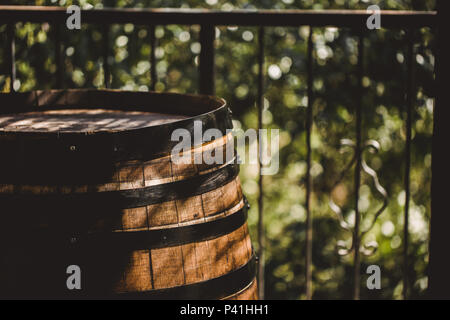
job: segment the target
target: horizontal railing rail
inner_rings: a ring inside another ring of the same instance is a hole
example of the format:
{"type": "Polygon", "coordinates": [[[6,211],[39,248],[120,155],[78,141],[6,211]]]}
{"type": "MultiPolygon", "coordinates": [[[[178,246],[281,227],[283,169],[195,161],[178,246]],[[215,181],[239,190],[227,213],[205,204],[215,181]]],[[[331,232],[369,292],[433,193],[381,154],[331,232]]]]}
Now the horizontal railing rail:
{"type": "MultiPolygon", "coordinates": [[[[82,10],[82,23],[98,24],[130,23],[146,25],[151,24],[165,25],[174,24],[182,25],[211,24],[219,26],[237,25],[242,26],[298,26],[302,25],[319,26],[364,27],[370,14],[364,10],[242,10],[224,11],[201,9],[139,9],[125,8],[121,9],[111,8],[102,9],[82,10]]],[[[67,18],[66,9],[61,7],[13,6],[0,6],[0,23],[9,23],[22,21],[39,23],[44,22],[64,22],[67,18]]],[[[382,17],[382,26],[386,28],[400,27],[398,28],[412,27],[435,26],[437,12],[403,11],[383,10],[379,12],[382,17]]]]}

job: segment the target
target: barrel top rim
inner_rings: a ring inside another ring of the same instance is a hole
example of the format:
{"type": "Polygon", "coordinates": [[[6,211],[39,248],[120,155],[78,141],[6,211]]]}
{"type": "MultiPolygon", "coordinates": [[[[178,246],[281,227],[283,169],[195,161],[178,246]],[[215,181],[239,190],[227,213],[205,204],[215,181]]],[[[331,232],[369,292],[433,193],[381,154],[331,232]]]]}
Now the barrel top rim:
{"type": "Polygon", "coordinates": [[[55,136],[59,138],[63,136],[108,135],[122,133],[140,132],[147,129],[155,130],[178,126],[183,127],[196,120],[204,120],[210,118],[214,118],[217,113],[227,111],[227,104],[225,100],[216,96],[196,94],[186,94],[169,92],[137,91],[128,91],[113,89],[59,89],[57,90],[37,90],[25,92],[0,93],[0,116],[52,110],[77,109],[103,109],[115,111],[130,111],[155,112],[186,116],[186,118],[172,121],[168,123],[140,128],[134,128],[86,131],[30,131],[24,130],[0,131],[0,136],[22,136],[27,137],[31,136],[48,137],[55,136]],[[167,109],[164,103],[172,106],[167,109]]]}

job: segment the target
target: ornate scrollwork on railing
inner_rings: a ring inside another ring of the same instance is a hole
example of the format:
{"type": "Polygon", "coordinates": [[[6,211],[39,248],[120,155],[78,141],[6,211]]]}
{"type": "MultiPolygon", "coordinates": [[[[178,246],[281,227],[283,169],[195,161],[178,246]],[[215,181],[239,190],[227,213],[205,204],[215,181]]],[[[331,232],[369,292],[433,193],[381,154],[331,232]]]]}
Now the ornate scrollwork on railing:
{"type": "MultiPolygon", "coordinates": [[[[367,140],[361,148],[361,169],[372,178],[373,183],[376,190],[383,198],[383,204],[375,213],[371,223],[368,228],[360,232],[359,231],[355,232],[354,228],[345,219],[342,210],[333,200],[331,195],[330,197],[329,206],[336,215],[340,223],[341,228],[353,234],[353,237],[350,248],[343,239],[337,242],[339,256],[340,255],[349,255],[355,248],[355,243],[361,243],[361,241],[355,241],[357,240],[361,240],[374,226],[377,220],[386,208],[388,203],[388,196],[386,191],[379,181],[376,171],[368,165],[364,158],[364,151],[368,151],[372,153],[379,152],[380,146],[378,142],[374,140],[367,140]],[[356,235],[359,239],[353,239],[356,235]]],[[[339,185],[356,162],[357,160],[357,151],[356,144],[351,139],[341,139],[341,147],[350,147],[353,151],[353,155],[349,163],[345,166],[338,179],[331,188],[331,192],[339,185]]],[[[370,241],[363,244],[358,249],[364,256],[369,256],[375,253],[378,248],[378,245],[376,241],[370,241]]],[[[345,150],[341,149],[341,153],[345,150]]]]}

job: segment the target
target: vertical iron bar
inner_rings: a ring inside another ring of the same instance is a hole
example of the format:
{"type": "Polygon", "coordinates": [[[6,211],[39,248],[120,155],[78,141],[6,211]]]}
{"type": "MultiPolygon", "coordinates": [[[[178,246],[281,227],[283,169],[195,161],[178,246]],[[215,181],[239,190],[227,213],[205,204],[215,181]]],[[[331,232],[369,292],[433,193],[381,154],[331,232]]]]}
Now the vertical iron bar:
{"type": "Polygon", "coordinates": [[[150,62],[151,70],[150,68],[151,74],[151,83],[150,87],[151,91],[155,91],[156,81],[157,83],[156,64],[156,58],[155,53],[156,47],[155,26],[151,24],[150,29],[150,43],[151,47],[150,56],[150,62]]]}
{"type": "Polygon", "coordinates": [[[354,285],[353,298],[358,301],[360,297],[360,224],[359,201],[359,195],[361,180],[362,144],[362,117],[363,89],[364,59],[364,45],[363,43],[364,39],[363,32],[360,30],[358,48],[358,97],[356,109],[356,144],[355,148],[356,160],[354,179],[355,191],[355,222],[353,238],[354,262],[354,285]]]}
{"type": "Polygon", "coordinates": [[[428,293],[430,298],[435,299],[450,299],[450,279],[449,275],[450,265],[450,260],[448,257],[448,247],[450,216],[448,213],[448,191],[446,187],[449,181],[448,166],[450,162],[450,155],[445,146],[448,142],[450,131],[449,121],[450,117],[450,111],[448,107],[450,104],[450,92],[448,89],[448,78],[450,67],[450,62],[448,58],[450,55],[447,32],[450,28],[450,21],[448,17],[445,5],[448,4],[448,0],[437,0],[437,20],[438,24],[436,32],[434,34],[437,38],[435,51],[436,59],[435,69],[436,75],[436,83],[437,92],[433,116],[432,161],[431,200],[431,225],[429,251],[430,249],[429,262],[429,282],[428,293]]]}
{"type": "Polygon", "coordinates": [[[214,25],[202,25],[200,32],[200,38],[201,48],[199,66],[199,92],[202,94],[215,95],[214,70],[214,49],[215,29],[214,25]]]}
{"type": "Polygon", "coordinates": [[[104,82],[105,88],[109,88],[110,86],[110,69],[108,61],[109,51],[109,25],[104,25],[103,28],[103,44],[104,48],[103,57],[103,64],[104,78],[104,82]]]}
{"type": "Polygon", "coordinates": [[[409,261],[408,257],[409,241],[409,215],[410,193],[410,177],[411,157],[412,111],[414,100],[413,96],[414,92],[414,62],[413,64],[414,56],[414,34],[412,30],[408,30],[406,35],[408,42],[407,65],[407,77],[406,110],[406,135],[405,158],[404,186],[405,190],[404,222],[403,239],[404,237],[403,252],[403,299],[407,300],[409,286],[408,279],[409,261]]]}
{"type": "Polygon", "coordinates": [[[259,69],[258,74],[258,98],[257,102],[258,112],[258,140],[259,162],[259,176],[258,185],[259,189],[258,204],[258,248],[259,250],[258,255],[259,259],[258,270],[258,291],[259,297],[262,301],[264,298],[265,283],[264,279],[265,269],[264,253],[265,247],[265,228],[264,230],[263,201],[264,192],[263,185],[263,181],[261,155],[261,144],[259,132],[263,125],[262,118],[264,100],[264,36],[265,34],[263,26],[258,29],[258,42],[259,46],[258,51],[258,65],[259,69]]]}
{"type": "Polygon", "coordinates": [[[306,123],[306,134],[307,156],[306,188],[306,240],[305,271],[306,293],[306,299],[309,300],[312,298],[312,269],[311,271],[312,263],[312,217],[310,205],[312,184],[311,177],[311,136],[313,117],[312,109],[313,107],[313,88],[312,90],[313,82],[313,43],[312,39],[313,33],[313,29],[310,25],[308,40],[307,56],[308,54],[307,67],[307,91],[308,99],[306,123]]]}
{"type": "Polygon", "coordinates": [[[56,24],[54,25],[55,31],[55,53],[56,75],[56,81],[55,88],[60,88],[64,87],[63,82],[63,73],[62,56],[61,35],[61,28],[60,24],[56,24]]]}
{"type": "Polygon", "coordinates": [[[11,93],[15,91],[14,88],[14,83],[16,79],[16,74],[15,53],[15,24],[11,23],[7,25],[8,50],[9,62],[10,87],[10,91],[11,93]]]}

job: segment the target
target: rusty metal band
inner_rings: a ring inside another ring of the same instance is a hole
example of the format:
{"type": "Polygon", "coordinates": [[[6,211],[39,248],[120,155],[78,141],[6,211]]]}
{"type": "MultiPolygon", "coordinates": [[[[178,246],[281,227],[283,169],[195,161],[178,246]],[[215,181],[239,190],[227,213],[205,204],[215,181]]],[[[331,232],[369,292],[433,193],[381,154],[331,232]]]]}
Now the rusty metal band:
{"type": "Polygon", "coordinates": [[[105,232],[87,234],[83,236],[78,236],[74,247],[82,248],[86,245],[88,248],[97,247],[101,248],[108,247],[114,247],[129,250],[139,250],[163,248],[182,245],[195,242],[200,242],[217,238],[233,232],[245,224],[247,220],[248,204],[245,200],[244,206],[236,212],[224,217],[210,221],[185,226],[141,231],[105,232]]]}
{"type": "Polygon", "coordinates": [[[21,207],[30,208],[39,208],[42,210],[60,211],[61,214],[68,211],[83,210],[107,212],[109,207],[112,210],[135,208],[199,195],[216,189],[226,184],[236,178],[239,172],[239,164],[231,164],[212,172],[183,180],[142,188],[118,191],[96,192],[73,194],[0,194],[0,204],[5,211],[9,208],[19,211],[21,207]]]}

